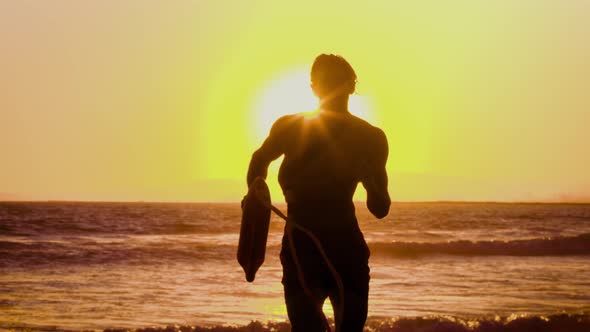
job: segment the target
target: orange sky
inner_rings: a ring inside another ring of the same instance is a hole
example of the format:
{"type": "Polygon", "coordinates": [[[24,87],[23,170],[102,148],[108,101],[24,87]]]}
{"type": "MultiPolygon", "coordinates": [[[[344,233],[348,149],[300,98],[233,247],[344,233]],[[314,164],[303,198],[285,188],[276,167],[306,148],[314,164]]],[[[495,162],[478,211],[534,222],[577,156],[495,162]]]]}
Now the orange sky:
{"type": "MultiPolygon", "coordinates": [[[[507,1],[405,1],[321,2],[302,0],[288,4],[275,1],[5,1],[0,4],[0,199],[137,200],[168,201],[239,201],[245,192],[245,175],[250,154],[258,146],[275,118],[288,112],[305,111],[311,97],[305,77],[314,57],[322,52],[341,54],[351,62],[359,77],[356,111],[384,129],[390,142],[390,189],[393,200],[590,200],[590,93],[590,43],[590,2],[537,0],[507,1]]],[[[275,201],[282,199],[276,184],[276,165],[272,166],[269,180],[275,201]]]]}

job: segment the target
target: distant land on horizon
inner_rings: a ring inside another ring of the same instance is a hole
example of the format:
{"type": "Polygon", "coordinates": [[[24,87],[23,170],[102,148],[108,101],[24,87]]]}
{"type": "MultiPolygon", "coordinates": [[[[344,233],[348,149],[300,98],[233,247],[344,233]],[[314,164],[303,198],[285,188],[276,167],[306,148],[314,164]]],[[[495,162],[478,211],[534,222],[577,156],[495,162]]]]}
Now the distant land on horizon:
{"type": "MultiPolygon", "coordinates": [[[[100,203],[221,203],[219,204],[228,203],[229,204],[238,203],[243,195],[235,192],[228,196],[228,199],[214,199],[210,200],[199,198],[193,200],[187,199],[167,199],[163,198],[139,199],[115,199],[59,198],[39,198],[26,195],[4,192],[0,192],[0,202],[77,202],[100,203]]],[[[590,195],[568,193],[570,194],[556,194],[545,199],[536,197],[529,199],[516,199],[512,200],[506,199],[476,199],[472,200],[452,199],[426,199],[422,200],[400,199],[391,198],[393,203],[430,203],[453,204],[467,203],[480,204],[486,203],[489,204],[590,204],[590,195]]],[[[281,198],[273,200],[276,204],[285,204],[282,196],[277,194],[272,196],[281,198]]],[[[355,197],[354,203],[364,204],[363,197],[355,197]]]]}

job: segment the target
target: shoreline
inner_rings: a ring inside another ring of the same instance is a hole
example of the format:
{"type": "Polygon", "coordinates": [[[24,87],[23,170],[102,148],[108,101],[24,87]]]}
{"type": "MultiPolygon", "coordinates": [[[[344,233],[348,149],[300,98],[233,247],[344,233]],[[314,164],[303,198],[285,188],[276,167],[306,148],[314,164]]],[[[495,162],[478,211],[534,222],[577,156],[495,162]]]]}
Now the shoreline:
{"type": "MultiPolygon", "coordinates": [[[[557,331],[580,332],[590,331],[590,311],[583,311],[575,313],[558,313],[550,315],[537,315],[515,314],[508,316],[487,316],[479,318],[466,318],[454,316],[426,316],[389,318],[369,317],[365,326],[365,331],[378,332],[410,332],[414,331],[443,332],[547,332],[557,331]]],[[[24,324],[16,324],[4,325],[0,322],[0,331],[57,331],[72,332],[76,331],[133,332],[262,332],[270,331],[279,332],[290,332],[290,324],[286,321],[271,321],[265,322],[253,321],[248,324],[239,325],[235,324],[217,325],[166,325],[134,328],[118,327],[101,328],[97,329],[87,328],[75,329],[61,328],[57,326],[44,326],[24,324]]],[[[333,318],[329,320],[333,328],[333,318]]]]}

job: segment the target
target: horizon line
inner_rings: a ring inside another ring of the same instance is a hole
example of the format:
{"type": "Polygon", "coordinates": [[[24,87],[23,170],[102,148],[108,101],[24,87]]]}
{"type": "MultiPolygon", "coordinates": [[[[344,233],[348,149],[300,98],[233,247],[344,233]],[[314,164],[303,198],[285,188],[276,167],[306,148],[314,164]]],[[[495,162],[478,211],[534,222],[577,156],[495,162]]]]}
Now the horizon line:
{"type": "MultiPolygon", "coordinates": [[[[0,203],[112,203],[135,204],[139,203],[156,204],[240,204],[239,200],[233,201],[166,201],[144,200],[70,200],[66,199],[48,200],[0,200],[0,203]]],[[[447,204],[590,204],[590,201],[580,200],[582,201],[570,200],[559,201],[555,200],[539,201],[515,201],[487,200],[475,200],[471,201],[455,200],[418,200],[414,201],[406,200],[392,200],[391,204],[426,204],[430,203],[447,204]]],[[[365,201],[353,200],[353,203],[358,204],[362,204],[366,203],[365,201]]],[[[273,204],[287,204],[283,201],[276,202],[273,204]]]]}

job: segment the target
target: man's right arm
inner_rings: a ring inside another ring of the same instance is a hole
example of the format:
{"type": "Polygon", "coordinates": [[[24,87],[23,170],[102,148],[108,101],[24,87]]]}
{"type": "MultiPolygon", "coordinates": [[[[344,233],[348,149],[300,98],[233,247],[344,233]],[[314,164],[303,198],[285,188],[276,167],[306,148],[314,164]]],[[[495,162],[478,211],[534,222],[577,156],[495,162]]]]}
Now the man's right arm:
{"type": "Polygon", "coordinates": [[[283,135],[284,127],[288,117],[286,116],[278,119],[273,125],[268,136],[265,140],[260,148],[253,153],[249,165],[247,176],[247,183],[249,187],[256,177],[266,178],[269,165],[272,161],[280,157],[284,152],[283,146],[284,144],[284,139],[283,135]]]}
{"type": "Polygon", "coordinates": [[[371,213],[380,219],[385,217],[389,212],[391,202],[388,190],[388,178],[386,169],[386,165],[389,151],[388,147],[387,138],[382,130],[378,129],[374,141],[370,143],[374,147],[371,151],[371,155],[369,156],[368,165],[365,165],[365,176],[362,182],[367,192],[367,207],[371,213]]]}

